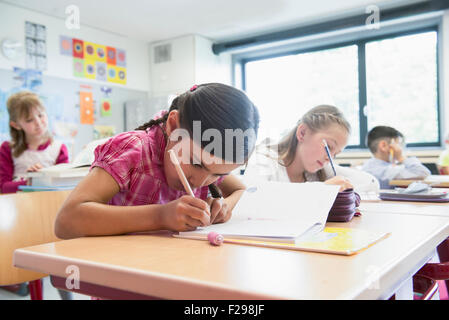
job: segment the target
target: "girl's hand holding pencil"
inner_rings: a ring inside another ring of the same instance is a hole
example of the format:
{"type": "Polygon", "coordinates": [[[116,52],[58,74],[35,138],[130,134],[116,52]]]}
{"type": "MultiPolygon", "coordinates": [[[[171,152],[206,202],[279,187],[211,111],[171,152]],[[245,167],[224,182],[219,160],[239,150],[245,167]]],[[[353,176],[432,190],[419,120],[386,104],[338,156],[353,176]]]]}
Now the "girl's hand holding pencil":
{"type": "Polygon", "coordinates": [[[352,189],[353,187],[353,186],[348,179],[342,176],[336,176],[329,179],[324,182],[325,184],[334,185],[339,185],[340,187],[339,192],[343,191],[347,189],[352,189]]]}
{"type": "Polygon", "coordinates": [[[207,203],[201,199],[185,195],[178,199],[170,202],[164,205],[164,208],[161,213],[160,220],[161,229],[176,231],[192,231],[199,227],[207,226],[211,224],[210,219],[209,207],[207,203]]]}
{"type": "Polygon", "coordinates": [[[209,198],[205,201],[209,204],[211,216],[210,217],[210,224],[221,223],[228,221],[231,217],[232,213],[228,205],[225,200],[226,199],[220,198],[209,198]]]}

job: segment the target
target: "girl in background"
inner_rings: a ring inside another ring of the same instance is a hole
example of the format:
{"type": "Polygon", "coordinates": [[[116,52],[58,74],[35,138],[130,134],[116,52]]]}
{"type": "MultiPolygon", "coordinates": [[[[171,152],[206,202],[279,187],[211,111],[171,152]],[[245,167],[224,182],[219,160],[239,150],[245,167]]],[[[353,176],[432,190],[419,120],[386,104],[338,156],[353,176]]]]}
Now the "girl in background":
{"type": "Polygon", "coordinates": [[[340,191],[351,188],[358,192],[377,191],[379,187],[377,180],[369,174],[360,170],[335,165],[336,177],[329,163],[329,158],[324,148],[323,139],[326,141],[332,158],[342,151],[347,144],[351,130],[351,126],[342,113],[336,107],[328,105],[319,105],[308,111],[291,131],[276,144],[270,144],[266,143],[258,146],[256,153],[250,160],[244,174],[244,181],[255,181],[259,180],[293,182],[323,181],[327,184],[340,185],[340,191]]]}
{"type": "Polygon", "coordinates": [[[32,171],[37,171],[42,168],[61,163],[65,163],[69,162],[67,147],[63,144],[54,140],[48,130],[48,121],[45,108],[36,94],[24,91],[11,95],[7,102],[7,107],[9,115],[9,119],[11,142],[7,141],[3,142],[0,148],[0,189],[1,193],[15,193],[20,185],[26,185],[26,180],[21,179],[19,175],[32,171]]]}

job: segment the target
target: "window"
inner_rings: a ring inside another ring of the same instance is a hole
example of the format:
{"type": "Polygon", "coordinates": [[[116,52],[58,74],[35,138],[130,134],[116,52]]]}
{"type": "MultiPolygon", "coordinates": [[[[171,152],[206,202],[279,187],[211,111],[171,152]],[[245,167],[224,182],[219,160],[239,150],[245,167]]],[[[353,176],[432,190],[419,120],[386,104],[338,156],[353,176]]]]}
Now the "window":
{"type": "Polygon", "coordinates": [[[258,107],[261,115],[260,132],[260,140],[268,136],[277,139],[290,130],[307,110],[319,104],[332,104],[342,110],[352,126],[352,133],[348,148],[366,148],[365,139],[368,130],[377,125],[387,125],[395,127],[402,132],[411,146],[436,146],[440,144],[439,125],[437,71],[437,31],[433,30],[412,34],[401,34],[375,39],[360,40],[329,48],[297,53],[291,53],[263,59],[242,61],[244,72],[243,84],[246,92],[258,107]]]}
{"type": "Polygon", "coordinates": [[[439,142],[437,96],[437,65],[436,61],[437,43],[437,37],[436,32],[425,33],[370,42],[366,44],[366,63],[368,130],[378,125],[386,125],[394,127],[403,133],[406,138],[406,142],[412,144],[426,144],[439,142]]]}

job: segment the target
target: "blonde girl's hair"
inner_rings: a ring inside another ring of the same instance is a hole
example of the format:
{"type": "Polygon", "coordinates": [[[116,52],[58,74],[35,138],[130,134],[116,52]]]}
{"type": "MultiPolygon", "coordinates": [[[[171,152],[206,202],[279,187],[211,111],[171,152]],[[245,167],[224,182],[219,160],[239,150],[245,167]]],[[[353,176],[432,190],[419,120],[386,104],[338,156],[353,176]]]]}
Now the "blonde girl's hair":
{"type": "MultiPolygon", "coordinates": [[[[37,95],[34,93],[26,91],[21,91],[10,96],[7,101],[7,107],[10,121],[18,122],[20,119],[29,117],[29,116],[34,108],[37,108],[45,112],[45,108],[37,95]]],[[[18,130],[14,128],[10,125],[10,129],[11,143],[10,145],[13,157],[19,157],[27,148],[27,144],[24,130],[18,130]]],[[[51,135],[47,131],[48,138],[51,139],[51,135]]]]}
{"type": "MultiPolygon", "coordinates": [[[[297,127],[301,124],[305,124],[312,132],[316,132],[327,129],[332,125],[336,124],[345,129],[350,135],[351,129],[350,124],[339,109],[334,106],[328,105],[318,105],[306,112],[294,128],[276,144],[268,145],[269,149],[277,151],[279,164],[284,166],[288,166],[293,162],[295,155],[298,143],[296,136],[297,127]]],[[[321,181],[325,180],[324,170],[319,170],[317,174],[321,181]]]]}

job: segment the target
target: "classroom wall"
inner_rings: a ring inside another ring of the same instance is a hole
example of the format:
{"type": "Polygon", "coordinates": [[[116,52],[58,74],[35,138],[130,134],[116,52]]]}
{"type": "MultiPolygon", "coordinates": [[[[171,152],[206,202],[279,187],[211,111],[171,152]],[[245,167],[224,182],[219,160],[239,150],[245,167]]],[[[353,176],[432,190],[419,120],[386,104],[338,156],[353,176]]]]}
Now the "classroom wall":
{"type": "MultiPolygon", "coordinates": [[[[106,32],[90,27],[83,25],[81,15],[81,27],[79,30],[73,29],[71,30],[66,27],[65,20],[10,5],[4,3],[0,3],[0,40],[7,37],[24,42],[25,38],[25,21],[41,24],[46,26],[47,32],[47,52],[48,68],[44,73],[45,75],[58,77],[68,79],[80,79],[73,76],[73,66],[69,57],[60,54],[59,45],[59,36],[64,35],[81,39],[87,41],[112,46],[126,50],[127,58],[127,81],[126,85],[115,85],[118,86],[138,90],[148,91],[149,85],[149,74],[148,47],[147,43],[122,36],[106,32]]],[[[25,68],[25,57],[15,61],[8,60],[2,55],[0,55],[0,69],[11,69],[15,66],[25,68]]],[[[93,83],[101,83],[113,86],[116,84],[108,83],[82,78],[82,82],[93,83]]]]}
{"type": "Polygon", "coordinates": [[[150,72],[151,76],[150,85],[150,92],[153,97],[168,96],[181,93],[187,90],[195,84],[199,84],[207,82],[218,82],[231,84],[231,58],[230,54],[215,55],[212,51],[212,41],[203,37],[196,35],[189,35],[181,37],[153,43],[149,44],[150,52],[150,72]],[[154,55],[155,47],[167,44],[171,44],[171,60],[167,62],[157,63],[154,62],[154,55]]]}
{"type": "MultiPolygon", "coordinates": [[[[144,112],[140,114],[147,122],[156,110],[148,103],[150,82],[148,51],[148,42],[136,40],[83,25],[81,15],[81,28],[77,30],[69,30],[65,24],[65,20],[39,13],[0,2],[0,41],[7,37],[24,42],[25,38],[25,21],[46,25],[47,59],[47,70],[43,71],[42,84],[37,91],[46,105],[50,121],[50,127],[57,139],[62,141],[68,145],[71,158],[80,151],[82,147],[94,139],[95,125],[106,125],[115,127],[117,133],[124,131],[124,123],[125,101],[142,101],[147,105],[144,112]],[[73,77],[73,58],[60,54],[59,43],[59,35],[78,38],[87,41],[112,46],[126,50],[127,60],[127,81],[125,85],[73,77]],[[93,93],[95,116],[95,124],[80,124],[79,91],[89,91],[93,93]],[[102,98],[110,98],[112,111],[110,116],[100,116],[100,102],[102,98]],[[68,138],[66,134],[58,134],[57,125],[61,130],[61,123],[77,133],[74,139],[68,138]],[[107,96],[100,90],[104,86],[111,88],[111,93],[107,96]]],[[[25,68],[25,54],[22,58],[12,61],[7,59],[0,53],[0,142],[9,139],[8,118],[5,105],[7,97],[18,89],[13,67],[25,68]]]]}

